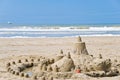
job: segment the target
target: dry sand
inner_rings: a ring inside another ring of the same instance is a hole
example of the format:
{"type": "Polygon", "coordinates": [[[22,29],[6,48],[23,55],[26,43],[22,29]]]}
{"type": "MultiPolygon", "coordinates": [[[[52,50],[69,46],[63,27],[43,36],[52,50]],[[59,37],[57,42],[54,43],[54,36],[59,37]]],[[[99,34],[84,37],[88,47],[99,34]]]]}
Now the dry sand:
{"type": "MultiPolygon", "coordinates": [[[[74,47],[74,43],[76,42],[76,38],[1,38],[0,41],[0,80],[30,80],[28,79],[22,78],[15,76],[11,74],[6,71],[5,64],[6,62],[11,60],[17,57],[17,56],[26,55],[39,55],[51,57],[56,54],[60,52],[61,49],[63,49],[64,53],[71,52],[72,52],[74,47]]],[[[82,41],[86,42],[86,46],[89,53],[89,54],[93,54],[96,58],[99,54],[102,54],[104,58],[109,58],[116,59],[114,58],[120,59],[120,37],[82,37],[82,41]]],[[[115,76],[117,77],[113,77],[95,78],[90,78],[90,80],[120,80],[120,76],[115,76]]],[[[85,78],[81,80],[87,80],[85,78]]]]}

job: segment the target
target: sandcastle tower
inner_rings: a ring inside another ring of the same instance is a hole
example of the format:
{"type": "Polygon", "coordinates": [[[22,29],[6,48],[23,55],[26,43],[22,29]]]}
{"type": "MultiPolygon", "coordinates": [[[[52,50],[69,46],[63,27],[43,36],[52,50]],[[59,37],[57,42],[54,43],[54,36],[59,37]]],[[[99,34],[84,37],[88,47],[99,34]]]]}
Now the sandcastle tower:
{"type": "Polygon", "coordinates": [[[84,70],[84,68],[87,64],[93,60],[93,57],[88,54],[88,51],[87,51],[85,42],[82,42],[82,40],[80,36],[78,36],[77,41],[75,44],[74,50],[73,54],[70,54],[73,56],[71,56],[75,64],[76,65],[80,65],[82,70],[84,70]]]}
{"type": "Polygon", "coordinates": [[[75,46],[74,53],[80,55],[80,54],[84,54],[88,55],[88,52],[86,48],[85,42],[82,42],[80,35],[77,39],[77,43],[76,41],[75,46]]]}

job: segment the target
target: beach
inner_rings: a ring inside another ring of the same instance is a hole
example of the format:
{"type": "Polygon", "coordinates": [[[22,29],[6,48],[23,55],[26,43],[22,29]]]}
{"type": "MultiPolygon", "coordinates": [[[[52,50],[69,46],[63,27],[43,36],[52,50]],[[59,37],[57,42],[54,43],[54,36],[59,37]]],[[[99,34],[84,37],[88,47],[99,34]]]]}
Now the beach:
{"type": "MultiPolygon", "coordinates": [[[[48,57],[52,57],[57,54],[60,53],[61,48],[65,54],[69,52],[72,53],[74,48],[74,44],[76,41],[76,37],[67,37],[65,38],[0,38],[0,80],[23,80],[20,77],[14,76],[6,71],[5,64],[6,63],[12,60],[18,58],[16,57],[23,56],[38,55],[48,57]]],[[[104,36],[92,37],[88,36],[90,37],[82,37],[82,41],[86,43],[86,47],[88,51],[88,53],[96,57],[100,56],[98,55],[101,54],[105,58],[117,59],[120,60],[120,47],[119,45],[120,41],[120,37],[118,36],[104,36]]],[[[120,78],[120,76],[114,76],[116,77],[112,77],[94,78],[90,78],[90,80],[107,80],[105,79],[114,80],[119,80],[120,78]]],[[[24,78],[24,80],[30,80],[25,78],[24,78]]],[[[86,80],[88,79],[83,79],[86,80]]]]}
{"type": "Polygon", "coordinates": [[[33,1],[23,0],[1,0],[0,3],[0,80],[120,80],[120,0],[101,0],[97,1],[93,0],[86,1],[80,0],[69,0],[69,2],[66,0],[37,0],[33,1]]]}

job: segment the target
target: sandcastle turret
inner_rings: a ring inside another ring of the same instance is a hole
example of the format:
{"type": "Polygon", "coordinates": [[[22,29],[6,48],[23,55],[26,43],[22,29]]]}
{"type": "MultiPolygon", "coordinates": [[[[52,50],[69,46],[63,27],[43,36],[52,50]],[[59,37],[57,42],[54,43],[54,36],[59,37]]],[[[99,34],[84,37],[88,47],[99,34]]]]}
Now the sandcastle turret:
{"type": "Polygon", "coordinates": [[[48,72],[52,71],[52,67],[50,66],[48,66],[47,69],[48,72]]]}
{"type": "Polygon", "coordinates": [[[19,75],[21,73],[19,72],[15,72],[15,75],[19,75]]]}
{"type": "Polygon", "coordinates": [[[55,62],[63,58],[64,57],[63,52],[63,50],[60,50],[60,53],[56,55],[55,60],[55,62]]]}
{"type": "Polygon", "coordinates": [[[18,63],[22,63],[21,60],[18,60],[18,63]]]}
{"type": "Polygon", "coordinates": [[[53,58],[51,59],[50,60],[50,64],[53,64],[55,60],[53,58]]]}
{"type": "Polygon", "coordinates": [[[59,69],[57,65],[55,65],[53,69],[54,72],[59,72],[59,69]]]}
{"type": "Polygon", "coordinates": [[[25,59],[25,62],[28,62],[28,59],[25,59]]]}
{"type": "Polygon", "coordinates": [[[6,64],[6,68],[7,67],[11,66],[10,62],[6,64]]]}
{"type": "Polygon", "coordinates": [[[42,69],[42,71],[46,71],[47,69],[47,68],[46,64],[43,64],[42,69]]]}
{"type": "Polygon", "coordinates": [[[61,48],[60,53],[63,54],[63,50],[61,48]]]}
{"type": "Polygon", "coordinates": [[[68,58],[71,58],[70,52],[68,52],[69,53],[65,56],[68,58]]]}
{"type": "Polygon", "coordinates": [[[103,58],[101,53],[100,55],[99,53],[99,59],[102,59],[103,58]]]}
{"type": "Polygon", "coordinates": [[[77,55],[84,54],[88,55],[88,53],[86,47],[85,42],[82,42],[81,37],[79,36],[77,41],[79,41],[75,43],[75,48],[74,53],[79,54],[77,55]]]}
{"type": "Polygon", "coordinates": [[[24,76],[27,78],[29,78],[29,76],[26,72],[24,76]]]}
{"type": "Polygon", "coordinates": [[[78,42],[82,42],[82,40],[80,36],[78,36],[77,40],[78,42]]]}

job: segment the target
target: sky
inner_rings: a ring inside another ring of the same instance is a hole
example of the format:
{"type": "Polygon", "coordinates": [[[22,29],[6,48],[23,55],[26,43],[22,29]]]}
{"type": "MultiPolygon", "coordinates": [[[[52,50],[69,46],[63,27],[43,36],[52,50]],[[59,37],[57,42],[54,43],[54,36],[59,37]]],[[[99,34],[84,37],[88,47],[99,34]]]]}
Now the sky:
{"type": "Polygon", "coordinates": [[[0,23],[6,23],[9,21],[13,23],[20,24],[90,24],[107,23],[120,23],[120,0],[0,0],[0,23]]]}

